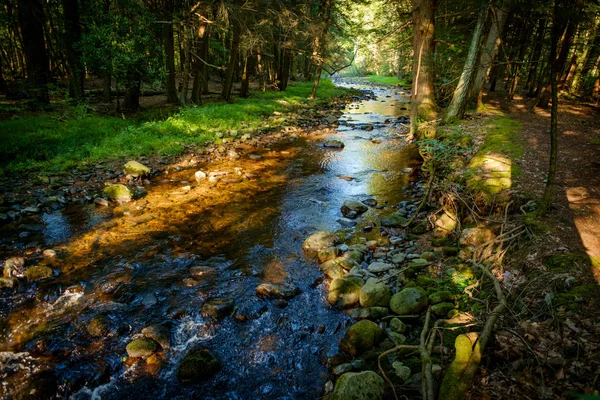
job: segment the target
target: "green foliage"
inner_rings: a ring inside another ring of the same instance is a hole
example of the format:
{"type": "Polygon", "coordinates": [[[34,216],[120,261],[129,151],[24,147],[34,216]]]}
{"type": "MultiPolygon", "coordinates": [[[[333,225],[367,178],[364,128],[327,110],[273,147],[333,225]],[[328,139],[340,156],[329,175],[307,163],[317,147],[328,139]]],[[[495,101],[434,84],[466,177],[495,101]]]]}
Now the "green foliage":
{"type": "Polygon", "coordinates": [[[404,86],[408,86],[408,82],[407,81],[403,79],[399,79],[398,77],[392,76],[375,75],[371,75],[367,77],[368,81],[375,84],[385,85],[389,85],[391,86],[395,85],[404,86]]]}
{"type": "MultiPolygon", "coordinates": [[[[201,146],[217,139],[216,133],[235,130],[239,133],[252,132],[281,126],[285,121],[281,119],[271,120],[266,124],[265,119],[276,111],[287,112],[312,103],[306,99],[312,88],[312,83],[294,83],[284,92],[259,92],[249,99],[239,99],[234,103],[214,103],[201,107],[184,108],[175,114],[168,116],[143,113],[132,119],[88,114],[84,105],[72,109],[67,113],[49,113],[0,121],[0,173],[41,170],[56,172],[72,168],[82,162],[92,163],[109,159],[156,155],[170,156],[181,154],[187,146],[201,146]]],[[[331,81],[323,80],[316,97],[321,101],[347,94],[348,90],[335,87],[331,81]]]]}

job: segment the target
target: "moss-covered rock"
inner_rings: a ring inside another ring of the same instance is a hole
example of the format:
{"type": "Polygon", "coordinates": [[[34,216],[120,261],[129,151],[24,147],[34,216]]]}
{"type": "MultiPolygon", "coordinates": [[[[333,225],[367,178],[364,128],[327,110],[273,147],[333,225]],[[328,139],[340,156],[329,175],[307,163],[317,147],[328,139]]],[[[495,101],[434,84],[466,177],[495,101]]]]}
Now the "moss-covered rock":
{"type": "Polygon", "coordinates": [[[405,333],[408,329],[408,327],[398,318],[392,318],[389,323],[389,326],[392,331],[399,333],[405,333]]]}
{"type": "Polygon", "coordinates": [[[425,290],[419,287],[409,287],[411,288],[406,288],[392,296],[390,303],[390,307],[395,314],[399,315],[403,315],[418,314],[427,308],[428,304],[427,296],[425,290]]]}
{"type": "Polygon", "coordinates": [[[416,278],[416,285],[425,288],[436,285],[436,281],[432,278],[428,276],[424,275],[418,275],[416,278]]]}
{"type": "Polygon", "coordinates": [[[381,307],[373,306],[375,307],[361,308],[357,308],[350,310],[347,312],[350,317],[359,320],[365,319],[376,320],[383,318],[389,314],[389,309],[386,307],[381,307]]]}
{"type": "Polygon", "coordinates": [[[158,343],[151,339],[143,337],[135,339],[126,346],[126,350],[129,357],[136,358],[146,358],[150,356],[158,350],[158,343]]]}
{"type": "Polygon", "coordinates": [[[320,271],[331,279],[335,279],[345,276],[346,272],[350,270],[354,267],[358,265],[354,260],[342,256],[325,262],[319,266],[320,271]]]}
{"type": "Polygon", "coordinates": [[[440,317],[447,317],[448,313],[455,308],[454,304],[452,303],[447,302],[443,302],[433,305],[431,308],[432,313],[437,316],[440,317]]]}
{"type": "Polygon", "coordinates": [[[463,230],[460,238],[459,242],[461,246],[479,246],[492,240],[497,236],[494,233],[491,229],[483,227],[477,227],[473,228],[468,228],[463,230]]]}
{"type": "Polygon", "coordinates": [[[434,305],[439,303],[446,302],[451,302],[454,298],[453,294],[449,291],[436,291],[438,292],[431,293],[428,298],[430,303],[434,305]]]}
{"type": "Polygon", "coordinates": [[[123,203],[131,201],[132,195],[129,189],[125,185],[119,184],[113,184],[115,185],[110,185],[104,188],[104,194],[107,199],[120,203],[123,203]]]}
{"type": "Polygon", "coordinates": [[[91,336],[96,337],[104,337],[108,335],[111,330],[112,324],[108,315],[104,314],[98,314],[91,319],[87,326],[87,331],[91,336]]]}
{"type": "Polygon", "coordinates": [[[196,348],[191,350],[187,353],[178,369],[177,374],[178,380],[183,383],[197,383],[209,379],[218,373],[221,368],[221,364],[217,357],[208,350],[204,348],[196,348]]]}
{"type": "Polygon", "coordinates": [[[321,231],[313,234],[306,239],[303,243],[302,247],[305,252],[308,256],[313,258],[317,256],[318,251],[329,247],[333,247],[340,243],[339,239],[336,235],[331,232],[325,231],[321,231]]]}
{"type": "Polygon", "coordinates": [[[377,345],[384,339],[384,334],[379,325],[372,321],[366,319],[357,322],[347,330],[340,344],[341,349],[354,356],[359,355],[365,351],[368,350],[377,345]]]}
{"type": "Polygon", "coordinates": [[[151,339],[158,343],[163,349],[169,349],[171,342],[171,330],[167,326],[160,324],[155,324],[143,328],[141,332],[144,337],[151,339]]]}
{"type": "Polygon", "coordinates": [[[202,307],[201,312],[204,315],[206,315],[218,320],[223,318],[231,314],[234,308],[234,300],[230,299],[222,298],[213,298],[207,300],[202,307]]]}
{"type": "Polygon", "coordinates": [[[26,279],[30,282],[38,281],[52,277],[53,273],[52,269],[46,266],[34,266],[27,269],[24,274],[26,279]]]}
{"type": "Polygon", "coordinates": [[[357,201],[350,200],[346,200],[341,207],[341,211],[344,216],[350,218],[354,218],[364,213],[368,210],[368,207],[361,203],[357,201]]]}
{"type": "Polygon", "coordinates": [[[0,289],[4,288],[11,289],[15,288],[18,284],[19,283],[17,278],[13,277],[0,277],[0,289]]]}
{"type": "Polygon", "coordinates": [[[361,289],[360,294],[359,300],[362,307],[368,307],[377,306],[388,307],[391,296],[390,290],[385,283],[379,282],[375,279],[369,279],[361,289]]]}
{"type": "Polygon", "coordinates": [[[379,375],[372,371],[364,371],[362,372],[348,372],[344,374],[337,380],[334,390],[328,400],[377,400],[382,398],[385,390],[385,381],[379,375]]]}
{"type": "Polygon", "coordinates": [[[402,227],[407,221],[406,217],[404,216],[399,212],[395,212],[382,218],[381,219],[381,225],[385,227],[389,227],[396,228],[402,227]]]}
{"type": "Polygon", "coordinates": [[[123,170],[126,175],[130,175],[136,177],[145,176],[149,175],[151,171],[149,167],[146,166],[141,163],[132,160],[128,162],[124,165],[123,170]]]}
{"type": "Polygon", "coordinates": [[[339,256],[340,250],[336,247],[327,247],[329,248],[322,249],[317,252],[317,258],[320,264],[330,260],[334,259],[339,256]]]}
{"type": "Polygon", "coordinates": [[[359,302],[361,288],[364,284],[364,282],[361,278],[352,276],[335,279],[330,283],[328,298],[329,303],[336,306],[345,307],[353,306],[359,302]]]}
{"type": "Polygon", "coordinates": [[[4,262],[3,272],[3,276],[8,278],[13,277],[23,277],[25,270],[25,259],[22,257],[11,257],[4,262]]]}

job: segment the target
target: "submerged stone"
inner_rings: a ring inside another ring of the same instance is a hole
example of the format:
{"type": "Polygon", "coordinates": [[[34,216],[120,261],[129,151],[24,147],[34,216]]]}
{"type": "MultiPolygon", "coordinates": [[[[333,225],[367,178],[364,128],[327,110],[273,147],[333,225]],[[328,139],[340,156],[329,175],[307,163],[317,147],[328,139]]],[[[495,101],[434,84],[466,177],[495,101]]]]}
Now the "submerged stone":
{"type": "Polygon", "coordinates": [[[158,350],[158,343],[151,339],[145,338],[137,338],[132,341],[126,346],[126,350],[129,357],[136,358],[146,358],[150,356],[158,350]]]}
{"type": "Polygon", "coordinates": [[[110,185],[104,188],[104,194],[107,199],[121,203],[128,202],[132,200],[132,195],[129,189],[125,185],[121,184],[113,184],[115,185],[110,185]]]}
{"type": "Polygon", "coordinates": [[[158,343],[163,349],[169,349],[171,341],[171,331],[166,325],[155,324],[143,328],[141,332],[144,337],[151,339],[158,343]]]}
{"type": "Polygon", "coordinates": [[[205,348],[196,348],[191,350],[187,353],[178,369],[177,374],[178,380],[183,383],[197,383],[209,379],[218,373],[221,368],[221,363],[215,355],[205,348]]]}
{"type": "Polygon", "coordinates": [[[40,280],[47,279],[53,276],[53,272],[51,268],[44,266],[34,266],[27,269],[24,274],[26,279],[30,282],[38,281],[40,280]]]}
{"type": "Polygon", "coordinates": [[[289,299],[295,296],[300,293],[299,289],[289,284],[283,283],[261,283],[256,289],[257,295],[271,298],[282,299],[289,299]]]}
{"type": "Polygon", "coordinates": [[[206,315],[218,320],[230,315],[233,310],[234,306],[234,301],[230,299],[218,298],[214,298],[206,301],[206,302],[202,307],[201,311],[203,315],[206,315]]]}
{"type": "Polygon", "coordinates": [[[351,214],[353,218],[364,213],[368,210],[367,206],[357,201],[350,200],[346,200],[341,207],[341,211],[344,216],[350,219],[351,214]]]}

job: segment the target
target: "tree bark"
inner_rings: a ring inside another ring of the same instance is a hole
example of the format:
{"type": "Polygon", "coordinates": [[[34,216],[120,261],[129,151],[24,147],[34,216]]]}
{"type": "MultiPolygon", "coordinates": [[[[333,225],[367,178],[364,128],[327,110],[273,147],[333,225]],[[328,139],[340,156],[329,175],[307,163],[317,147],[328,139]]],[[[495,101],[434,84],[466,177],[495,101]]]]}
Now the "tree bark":
{"type": "Polygon", "coordinates": [[[435,27],[435,11],[437,4],[437,0],[412,0],[413,8],[413,62],[411,98],[412,105],[411,110],[410,132],[412,136],[418,137],[417,132],[417,126],[418,120],[425,121],[429,121],[433,119],[437,116],[434,94],[434,69],[433,60],[435,49],[434,33],[435,27]]]}
{"type": "Polygon", "coordinates": [[[284,48],[281,52],[281,59],[279,72],[279,76],[278,89],[281,91],[285,91],[288,85],[290,72],[290,63],[291,59],[290,57],[289,50],[284,48]]]}
{"type": "Polygon", "coordinates": [[[526,25],[523,30],[522,34],[519,41],[520,42],[519,51],[518,55],[513,59],[513,63],[514,69],[509,90],[509,100],[512,101],[518,86],[520,76],[521,66],[524,62],[525,56],[527,49],[527,39],[531,34],[532,28],[526,25]]]}
{"type": "Polygon", "coordinates": [[[39,0],[18,0],[18,17],[22,35],[27,69],[27,79],[29,92],[36,101],[42,104],[49,104],[49,99],[48,86],[50,76],[48,55],[46,51],[43,26],[45,20],[42,6],[39,0]]]}
{"type": "Polygon", "coordinates": [[[167,103],[177,103],[178,101],[175,72],[175,54],[174,37],[173,22],[174,0],[164,0],[164,16],[165,22],[163,26],[163,32],[164,48],[166,59],[166,65],[167,77],[166,81],[167,103]]]}
{"type": "Polygon", "coordinates": [[[535,97],[536,79],[537,71],[540,64],[540,58],[543,50],[544,38],[546,30],[546,19],[540,20],[535,41],[534,49],[532,55],[530,59],[530,63],[526,85],[528,90],[528,97],[535,97]]]}
{"type": "Polygon", "coordinates": [[[313,52],[312,57],[317,65],[313,87],[309,96],[309,99],[316,99],[316,96],[324,64],[324,59],[323,48],[324,50],[331,17],[331,11],[333,3],[333,0],[321,0],[320,7],[320,22],[319,20],[320,25],[313,40],[313,52]]]}
{"type": "Polygon", "coordinates": [[[230,57],[227,70],[226,72],[225,81],[221,95],[222,99],[226,101],[230,101],[233,84],[233,79],[238,55],[240,42],[241,28],[239,22],[234,20],[232,23],[232,39],[230,49],[230,57]]]}
{"type": "Polygon", "coordinates": [[[80,21],[78,0],[63,0],[64,26],[64,32],[65,52],[69,76],[68,80],[69,84],[69,95],[78,102],[82,100],[84,96],[84,83],[85,73],[82,62],[82,53],[77,45],[80,40],[82,35],[80,21]]]}
{"type": "Polygon", "coordinates": [[[240,97],[248,97],[249,93],[249,85],[250,79],[249,81],[250,72],[253,67],[253,56],[247,56],[244,60],[242,72],[242,77],[240,93],[240,97]]]}
{"type": "Polygon", "coordinates": [[[140,109],[140,104],[139,100],[140,96],[141,81],[138,81],[137,83],[130,87],[128,89],[125,93],[123,104],[123,109],[131,111],[136,111],[140,109]]]}

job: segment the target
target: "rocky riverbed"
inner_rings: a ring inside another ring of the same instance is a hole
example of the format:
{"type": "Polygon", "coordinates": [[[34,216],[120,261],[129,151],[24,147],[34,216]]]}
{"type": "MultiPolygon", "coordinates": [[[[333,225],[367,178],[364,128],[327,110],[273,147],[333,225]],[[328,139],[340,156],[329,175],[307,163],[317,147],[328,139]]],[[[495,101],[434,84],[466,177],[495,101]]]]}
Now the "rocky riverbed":
{"type": "MultiPolygon", "coordinates": [[[[420,247],[414,232],[407,235],[400,226],[414,212],[423,192],[414,148],[405,142],[406,98],[401,89],[363,87],[365,95],[347,106],[316,112],[310,130],[292,125],[282,132],[259,136],[226,136],[200,154],[191,154],[173,165],[163,166],[155,160],[125,160],[121,165],[99,166],[85,182],[74,177],[35,183],[27,194],[14,188],[3,193],[0,250],[4,263],[0,303],[0,353],[2,384],[0,392],[3,397],[35,390],[76,398],[121,398],[135,393],[138,398],[315,398],[333,389],[333,377],[340,375],[334,393],[339,397],[359,381],[377,382],[374,394],[379,394],[379,376],[365,353],[375,346],[412,340],[418,329],[404,318],[386,318],[406,306],[411,316],[432,300],[423,271],[435,264],[438,253],[420,247]],[[419,283],[406,296],[409,279],[419,283]],[[408,267],[415,271],[415,276],[399,272],[408,267]],[[404,297],[417,302],[417,306],[406,304],[404,297]],[[314,232],[333,232],[315,238],[314,232]]],[[[394,364],[397,371],[410,382],[417,371],[412,366],[394,364]]]]}

